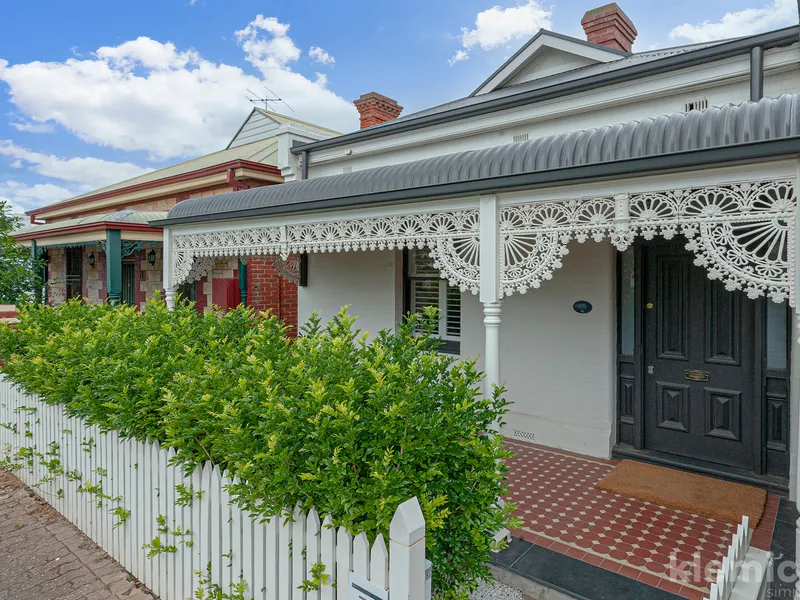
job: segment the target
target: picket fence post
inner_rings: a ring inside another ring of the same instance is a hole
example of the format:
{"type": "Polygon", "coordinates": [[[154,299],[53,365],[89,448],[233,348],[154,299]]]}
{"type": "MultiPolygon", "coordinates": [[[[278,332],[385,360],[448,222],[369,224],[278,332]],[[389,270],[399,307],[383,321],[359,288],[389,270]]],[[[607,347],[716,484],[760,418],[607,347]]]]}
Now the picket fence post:
{"type": "Polygon", "coordinates": [[[390,524],[390,548],[389,587],[392,600],[425,600],[425,572],[426,568],[425,549],[425,520],[417,498],[413,498],[406,501],[399,506],[390,524]]]}

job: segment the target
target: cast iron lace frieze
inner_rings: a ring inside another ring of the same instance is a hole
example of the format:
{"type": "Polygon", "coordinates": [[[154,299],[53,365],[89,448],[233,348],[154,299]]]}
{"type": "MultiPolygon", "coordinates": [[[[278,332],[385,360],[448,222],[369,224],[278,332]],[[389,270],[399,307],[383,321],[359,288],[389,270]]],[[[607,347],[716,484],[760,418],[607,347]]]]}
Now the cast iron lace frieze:
{"type": "MultiPolygon", "coordinates": [[[[251,257],[277,258],[276,267],[288,260],[290,256],[302,253],[359,251],[419,247],[428,247],[444,277],[462,290],[477,293],[480,281],[479,264],[478,211],[473,209],[448,212],[332,221],[307,224],[255,228],[195,234],[177,234],[172,237],[173,272],[171,285],[176,286],[187,280],[195,280],[207,275],[214,261],[208,258],[236,257],[240,259],[251,257]]],[[[294,268],[290,266],[287,271],[291,274],[294,268]]]]}
{"type": "Polygon", "coordinates": [[[687,238],[686,248],[695,254],[695,264],[705,268],[710,279],[722,281],[728,290],[742,290],[751,298],[766,296],[779,303],[786,299],[794,306],[794,279],[793,266],[795,247],[794,221],[796,194],[794,181],[766,181],[755,183],[733,184],[575,200],[504,207],[501,211],[500,226],[502,245],[501,283],[503,296],[540,287],[542,281],[552,279],[554,269],[560,269],[570,241],[602,240],[608,238],[618,250],[625,251],[637,235],[649,240],[657,236],[670,240],[680,233],[687,238]]]}
{"type": "MultiPolygon", "coordinates": [[[[751,298],[767,296],[778,303],[786,299],[794,306],[793,266],[795,247],[794,219],[796,196],[794,181],[781,180],[750,183],[714,185],[683,189],[504,206],[499,214],[501,293],[502,297],[540,287],[563,263],[570,241],[609,240],[618,250],[625,251],[638,235],[647,240],[660,236],[669,240],[680,234],[687,238],[687,248],[695,254],[695,264],[705,268],[710,278],[722,281],[728,290],[742,290],[751,298]]],[[[443,277],[463,291],[477,293],[480,283],[479,212],[474,209],[243,229],[230,231],[172,235],[173,286],[208,274],[216,257],[271,257],[287,276],[296,280],[300,270],[288,262],[290,256],[306,252],[340,252],[419,247],[429,247],[443,277]]]]}

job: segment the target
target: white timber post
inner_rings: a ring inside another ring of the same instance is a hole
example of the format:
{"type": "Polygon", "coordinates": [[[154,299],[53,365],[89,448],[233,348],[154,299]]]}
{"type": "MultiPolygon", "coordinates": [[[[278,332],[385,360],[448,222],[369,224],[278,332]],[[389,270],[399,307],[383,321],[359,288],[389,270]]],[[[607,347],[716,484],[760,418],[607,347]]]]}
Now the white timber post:
{"type": "Polygon", "coordinates": [[[425,595],[426,582],[425,577],[426,566],[425,551],[425,520],[418,501],[415,497],[400,504],[390,524],[390,542],[389,593],[391,600],[426,600],[425,595]]]}
{"type": "Polygon", "coordinates": [[[485,334],[484,368],[486,374],[484,396],[491,397],[494,386],[501,384],[500,359],[500,328],[501,320],[500,279],[501,255],[499,227],[499,211],[497,195],[480,196],[480,208],[479,212],[480,222],[480,300],[483,305],[485,334]]]}
{"type": "MultiPolygon", "coordinates": [[[[797,335],[800,335],[800,245],[797,241],[800,237],[800,211],[797,206],[798,194],[800,190],[800,160],[797,160],[797,178],[795,184],[795,216],[793,233],[794,241],[794,257],[793,271],[794,281],[794,311],[792,315],[792,345],[790,371],[790,398],[795,404],[800,396],[800,339],[797,335]]],[[[794,488],[789,494],[795,502],[800,498],[800,434],[797,427],[789,427],[796,434],[789,439],[794,439],[794,460],[789,472],[794,475],[794,488]]],[[[796,524],[796,570],[800,575],[800,518],[796,524]]],[[[795,582],[795,598],[800,599],[800,577],[795,582]]]]}
{"type": "Polygon", "coordinates": [[[162,258],[163,270],[163,283],[165,290],[165,299],[167,307],[171,310],[174,309],[175,303],[176,288],[172,283],[172,258],[171,229],[166,226],[163,231],[163,254],[162,258]]]}

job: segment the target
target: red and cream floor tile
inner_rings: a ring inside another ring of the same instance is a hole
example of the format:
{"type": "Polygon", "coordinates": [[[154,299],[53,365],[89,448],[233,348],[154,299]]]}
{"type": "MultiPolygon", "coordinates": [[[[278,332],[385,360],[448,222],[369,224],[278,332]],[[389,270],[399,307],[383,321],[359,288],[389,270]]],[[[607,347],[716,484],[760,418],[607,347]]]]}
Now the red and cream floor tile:
{"type": "MultiPolygon", "coordinates": [[[[617,461],[597,459],[515,440],[507,440],[507,448],[517,453],[507,461],[508,469],[509,499],[518,506],[515,514],[522,522],[522,530],[513,533],[523,539],[688,598],[703,598],[710,584],[707,573],[713,577],[736,528],[733,524],[596,489],[595,484],[611,470],[617,461]]],[[[777,496],[769,495],[765,513],[752,538],[752,546],[769,550],[779,501],[777,496]]]]}

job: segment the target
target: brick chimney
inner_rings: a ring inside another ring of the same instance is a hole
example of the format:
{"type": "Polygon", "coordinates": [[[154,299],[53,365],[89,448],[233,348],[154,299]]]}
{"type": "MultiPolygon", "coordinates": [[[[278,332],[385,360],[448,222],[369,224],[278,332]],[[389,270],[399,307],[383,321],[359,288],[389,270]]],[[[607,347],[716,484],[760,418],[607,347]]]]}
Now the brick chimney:
{"type": "Polygon", "coordinates": [[[639,33],[631,21],[615,2],[608,4],[586,12],[581,22],[589,42],[602,45],[627,52],[631,52],[633,43],[639,33]]]}
{"type": "Polygon", "coordinates": [[[374,92],[361,95],[361,97],[353,102],[360,115],[360,129],[362,129],[388,121],[396,119],[401,113],[403,109],[395,100],[374,92]]]}

